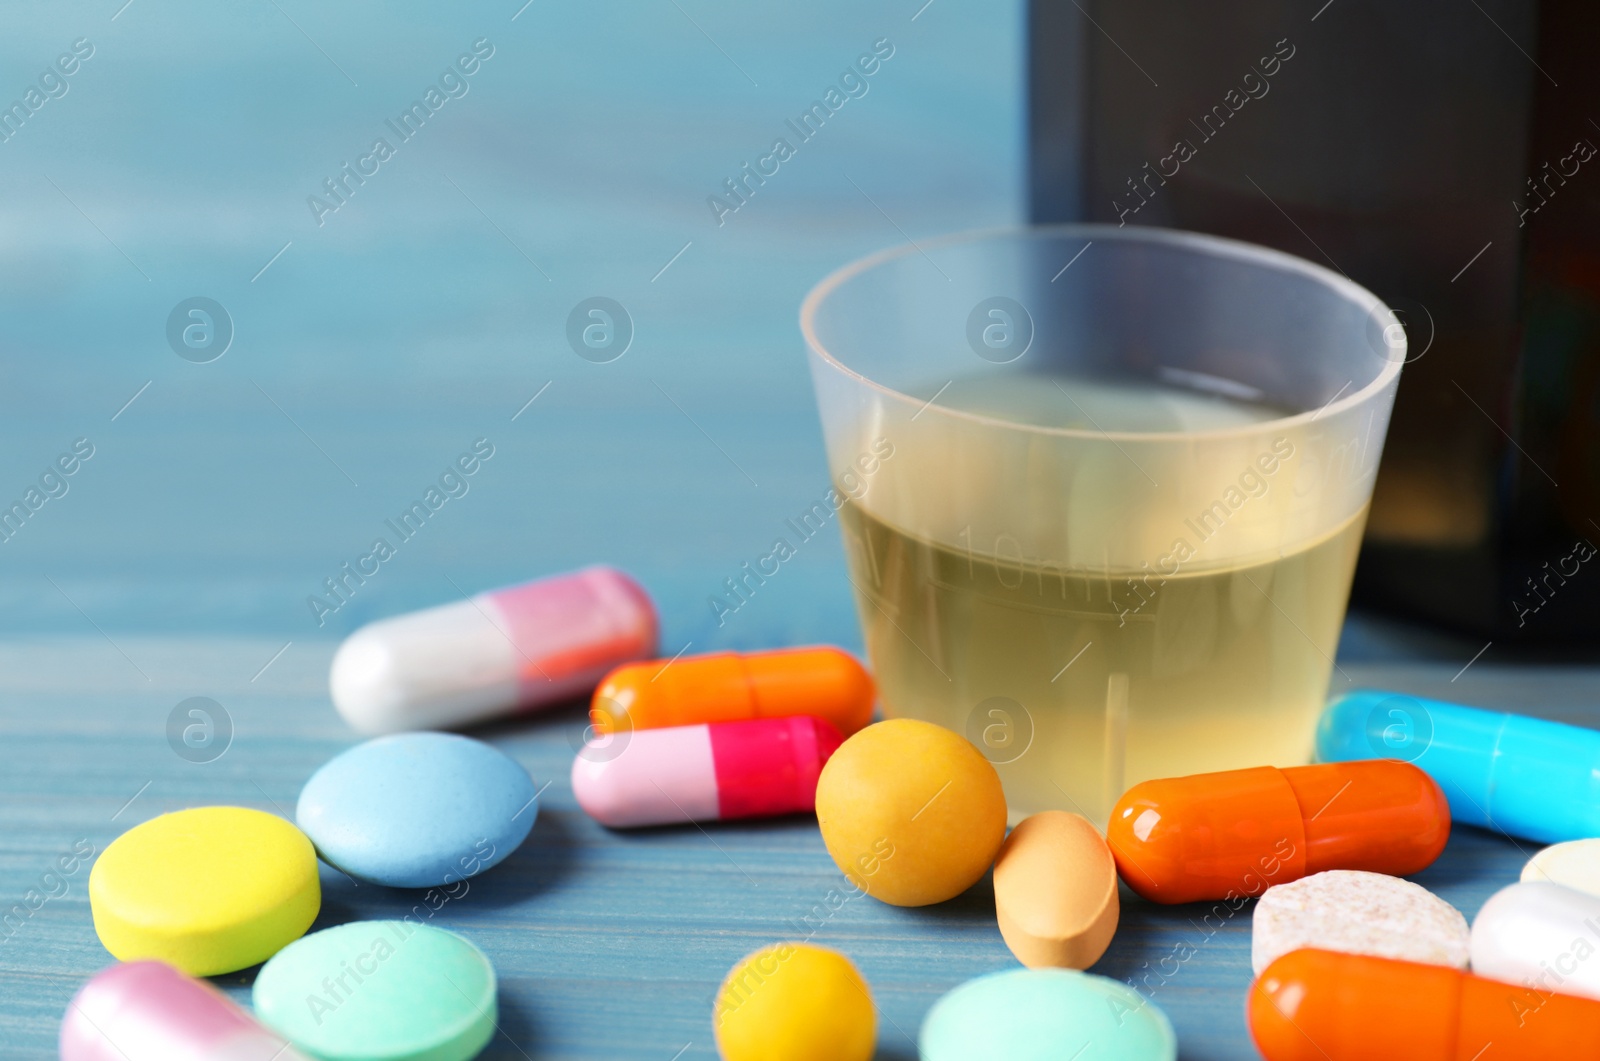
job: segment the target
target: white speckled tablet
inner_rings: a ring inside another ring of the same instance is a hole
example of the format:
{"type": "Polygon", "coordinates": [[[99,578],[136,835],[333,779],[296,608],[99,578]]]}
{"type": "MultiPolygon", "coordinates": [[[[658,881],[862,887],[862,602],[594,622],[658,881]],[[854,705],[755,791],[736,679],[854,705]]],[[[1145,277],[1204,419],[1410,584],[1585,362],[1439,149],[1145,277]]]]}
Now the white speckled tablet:
{"type": "Polygon", "coordinates": [[[1466,969],[1470,954],[1470,932],[1464,916],[1452,906],[1420,886],[1400,878],[1364,871],[1330,870],[1266,890],[1253,913],[1252,968],[1258,975],[1275,959],[1298,948],[1309,947],[1466,969]]]}
{"type": "Polygon", "coordinates": [[[1588,838],[1560,843],[1544,849],[1533,856],[1522,871],[1521,881],[1556,883],[1591,895],[1600,896],[1600,838],[1588,838]]]}

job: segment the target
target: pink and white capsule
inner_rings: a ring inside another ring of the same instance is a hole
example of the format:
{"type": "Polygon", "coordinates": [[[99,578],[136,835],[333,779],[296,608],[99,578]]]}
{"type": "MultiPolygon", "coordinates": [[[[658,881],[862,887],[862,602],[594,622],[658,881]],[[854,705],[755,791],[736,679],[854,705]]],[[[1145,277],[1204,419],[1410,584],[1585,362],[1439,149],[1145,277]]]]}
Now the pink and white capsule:
{"type": "Polygon", "coordinates": [[[578,803],[593,819],[614,828],[780,815],[813,811],[818,777],[824,764],[843,740],[838,730],[825,720],[811,716],[786,717],[619,732],[591,741],[575,758],[571,778],[578,803]]]}
{"type": "Polygon", "coordinates": [[[61,1027],[58,1049],[62,1061],[306,1061],[306,1057],[261,1025],[211,984],[189,977],[163,962],[142,961],[113,966],[95,975],[82,987],[69,1005],[61,1027]]]}
{"type": "Polygon", "coordinates": [[[330,674],[331,696],[338,711],[355,730],[367,734],[456,727],[515,712],[532,710],[588,694],[613,667],[655,655],[658,627],[655,608],[643,588],[620,570],[597,566],[481,594],[466,600],[374,622],[349,635],[335,655],[330,674]]]}

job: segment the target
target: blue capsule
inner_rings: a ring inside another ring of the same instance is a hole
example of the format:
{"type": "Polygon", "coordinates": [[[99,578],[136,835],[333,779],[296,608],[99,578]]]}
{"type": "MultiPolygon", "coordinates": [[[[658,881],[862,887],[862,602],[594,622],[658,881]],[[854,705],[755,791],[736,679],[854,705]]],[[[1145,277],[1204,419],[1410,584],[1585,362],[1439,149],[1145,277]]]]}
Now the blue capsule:
{"type": "Polygon", "coordinates": [[[1430,774],[1444,790],[1453,820],[1545,843],[1600,836],[1600,731],[1513,714],[1494,712],[1391,692],[1360,690],[1337,699],[1325,709],[1317,729],[1317,754],[1325,762],[1391,757],[1408,761],[1430,774]]]}

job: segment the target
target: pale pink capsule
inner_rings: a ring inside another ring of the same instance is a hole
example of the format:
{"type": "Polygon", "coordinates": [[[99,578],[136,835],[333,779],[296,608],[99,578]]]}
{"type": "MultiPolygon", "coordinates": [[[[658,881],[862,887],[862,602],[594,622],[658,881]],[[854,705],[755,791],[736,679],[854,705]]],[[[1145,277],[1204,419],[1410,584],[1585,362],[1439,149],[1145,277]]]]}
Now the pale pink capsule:
{"type": "Polygon", "coordinates": [[[655,655],[658,626],[655,608],[641,586],[620,570],[598,566],[485,593],[465,600],[370,623],[347,637],[335,656],[329,678],[334,705],[353,728],[367,734],[456,727],[515,712],[533,710],[588,694],[614,666],[655,655]]]}
{"type": "Polygon", "coordinates": [[[81,988],[68,1007],[60,1030],[59,1049],[60,1061],[305,1061],[305,1057],[263,1026],[211,984],[190,977],[159,961],[142,961],[113,966],[97,974],[81,988]]]}

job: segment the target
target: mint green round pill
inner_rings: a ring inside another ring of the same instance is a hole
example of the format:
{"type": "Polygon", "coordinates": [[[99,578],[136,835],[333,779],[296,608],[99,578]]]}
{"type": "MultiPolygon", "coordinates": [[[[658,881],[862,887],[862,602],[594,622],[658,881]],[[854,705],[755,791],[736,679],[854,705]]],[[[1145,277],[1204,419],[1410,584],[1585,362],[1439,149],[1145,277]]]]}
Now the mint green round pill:
{"type": "Polygon", "coordinates": [[[920,1061],[1058,1061],[1084,1053],[1101,1061],[1176,1061],[1177,1041],[1167,1016],[1146,998],[1119,981],[1068,969],[1015,969],[971,979],[943,996],[926,1015],[919,1036],[920,1061]]]}
{"type": "Polygon", "coordinates": [[[494,1035],[497,1017],[496,977],[489,959],[467,939],[439,928],[402,921],[365,921],[345,924],[308,935],[284,948],[263,966],[253,986],[253,1005],[259,1020],[318,1061],[466,1061],[480,1053],[494,1035]]]}

